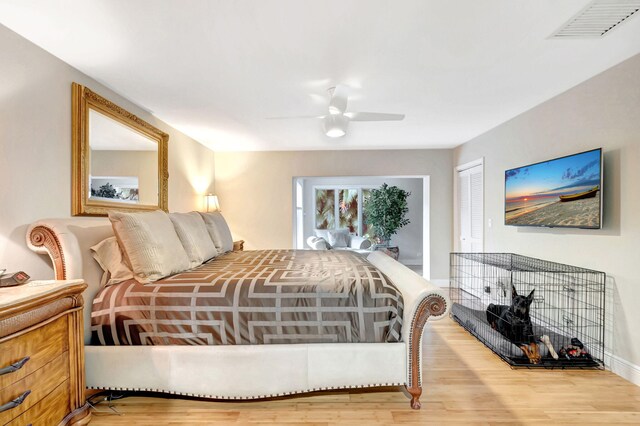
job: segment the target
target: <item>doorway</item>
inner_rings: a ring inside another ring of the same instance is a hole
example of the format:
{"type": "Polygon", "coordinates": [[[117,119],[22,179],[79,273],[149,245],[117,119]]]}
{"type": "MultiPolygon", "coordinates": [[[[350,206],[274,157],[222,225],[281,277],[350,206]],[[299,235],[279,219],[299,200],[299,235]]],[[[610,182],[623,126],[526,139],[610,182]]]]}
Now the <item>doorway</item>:
{"type": "Polygon", "coordinates": [[[483,160],[482,159],[456,167],[456,175],[458,231],[458,243],[459,251],[464,252],[482,252],[484,249],[484,199],[483,160]]]}
{"type": "Polygon", "coordinates": [[[331,227],[349,227],[352,234],[364,236],[367,234],[366,223],[363,219],[362,202],[370,188],[378,188],[384,183],[395,185],[412,193],[408,200],[410,224],[400,229],[393,239],[400,248],[400,262],[429,279],[430,273],[429,191],[429,176],[401,176],[397,176],[293,177],[293,246],[298,249],[307,249],[306,239],[314,234],[314,228],[331,227]],[[344,212],[352,219],[345,221],[339,209],[347,195],[355,201],[349,204],[350,210],[344,212]],[[320,206],[329,205],[329,209],[319,209],[319,200],[332,202],[323,202],[320,206]],[[326,210],[330,212],[327,224],[327,215],[318,215],[326,210]]]}

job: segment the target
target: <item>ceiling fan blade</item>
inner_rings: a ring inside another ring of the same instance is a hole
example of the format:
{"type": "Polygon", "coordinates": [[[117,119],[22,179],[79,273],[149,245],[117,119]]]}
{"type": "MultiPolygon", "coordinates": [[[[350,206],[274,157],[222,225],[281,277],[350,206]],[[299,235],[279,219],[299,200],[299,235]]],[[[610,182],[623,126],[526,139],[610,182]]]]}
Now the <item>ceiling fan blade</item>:
{"type": "Polygon", "coordinates": [[[343,114],[346,116],[352,121],[400,121],[406,118],[404,114],[381,113],[373,112],[350,112],[343,114]]]}
{"type": "Polygon", "coordinates": [[[329,114],[341,114],[345,112],[347,107],[348,97],[348,86],[337,84],[332,90],[331,94],[331,98],[329,106],[329,114]]]}
{"type": "Polygon", "coordinates": [[[324,115],[321,115],[317,116],[293,116],[273,117],[266,117],[265,119],[269,120],[273,120],[294,119],[322,119],[326,116],[324,115]]]}

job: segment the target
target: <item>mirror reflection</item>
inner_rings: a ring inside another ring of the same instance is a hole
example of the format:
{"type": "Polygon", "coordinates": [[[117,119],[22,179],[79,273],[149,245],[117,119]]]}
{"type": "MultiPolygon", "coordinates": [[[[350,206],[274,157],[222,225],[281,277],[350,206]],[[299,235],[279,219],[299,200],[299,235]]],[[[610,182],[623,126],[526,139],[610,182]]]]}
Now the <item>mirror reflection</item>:
{"type": "Polygon", "coordinates": [[[154,140],[126,125],[114,120],[98,111],[93,109],[89,109],[88,122],[90,156],[88,177],[89,197],[91,201],[113,202],[136,205],[158,205],[159,201],[158,160],[158,143],[154,140]]]}

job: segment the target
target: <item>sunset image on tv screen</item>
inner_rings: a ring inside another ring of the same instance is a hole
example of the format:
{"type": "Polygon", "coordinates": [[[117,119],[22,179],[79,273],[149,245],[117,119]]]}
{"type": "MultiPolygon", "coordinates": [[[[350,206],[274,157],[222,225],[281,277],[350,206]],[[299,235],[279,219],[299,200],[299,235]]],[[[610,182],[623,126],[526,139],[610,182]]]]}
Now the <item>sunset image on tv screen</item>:
{"type": "Polygon", "coordinates": [[[505,224],[510,225],[561,227],[601,228],[601,149],[591,151],[505,171],[505,224]]]}

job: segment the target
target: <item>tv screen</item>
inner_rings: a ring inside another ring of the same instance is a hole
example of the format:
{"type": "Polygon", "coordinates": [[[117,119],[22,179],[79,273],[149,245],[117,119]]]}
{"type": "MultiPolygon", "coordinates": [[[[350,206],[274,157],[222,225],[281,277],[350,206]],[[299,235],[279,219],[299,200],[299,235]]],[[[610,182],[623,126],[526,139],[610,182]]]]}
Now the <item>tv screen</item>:
{"type": "Polygon", "coordinates": [[[519,226],[564,227],[597,229],[601,227],[602,205],[602,149],[593,150],[505,171],[505,224],[519,226]]]}

